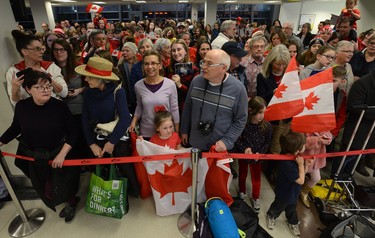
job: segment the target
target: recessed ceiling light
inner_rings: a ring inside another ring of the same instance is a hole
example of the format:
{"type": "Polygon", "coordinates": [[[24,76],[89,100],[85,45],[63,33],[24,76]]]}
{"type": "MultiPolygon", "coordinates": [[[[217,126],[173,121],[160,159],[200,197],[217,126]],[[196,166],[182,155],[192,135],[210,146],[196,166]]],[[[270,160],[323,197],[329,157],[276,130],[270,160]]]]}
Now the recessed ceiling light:
{"type": "Polygon", "coordinates": [[[147,2],[143,0],[137,1],[137,0],[134,2],[139,3],[147,3],[147,2]]]}
{"type": "Polygon", "coordinates": [[[78,2],[74,0],[52,0],[55,2],[63,2],[67,3],[72,2],[78,2]]]}
{"type": "Polygon", "coordinates": [[[106,4],[106,2],[100,1],[96,1],[92,3],[96,4],[106,4]]]}
{"type": "Polygon", "coordinates": [[[238,1],[236,0],[228,0],[223,2],[227,3],[234,3],[238,1]]]}
{"type": "Polygon", "coordinates": [[[188,3],[190,1],[186,0],[179,0],[179,3],[188,3]]]}

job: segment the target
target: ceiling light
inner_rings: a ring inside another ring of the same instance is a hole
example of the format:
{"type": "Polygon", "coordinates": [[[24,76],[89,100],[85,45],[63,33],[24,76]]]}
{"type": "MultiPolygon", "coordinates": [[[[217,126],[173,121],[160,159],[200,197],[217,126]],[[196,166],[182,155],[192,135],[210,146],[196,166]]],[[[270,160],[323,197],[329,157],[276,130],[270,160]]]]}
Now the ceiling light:
{"type": "Polygon", "coordinates": [[[139,3],[148,3],[144,0],[138,0],[140,1],[137,0],[134,2],[139,3]]]}
{"type": "Polygon", "coordinates": [[[236,0],[228,0],[224,1],[224,3],[234,3],[238,1],[236,0]]]}
{"type": "Polygon", "coordinates": [[[55,2],[62,2],[67,3],[74,2],[78,2],[75,0],[52,0],[55,2]]]}
{"type": "Polygon", "coordinates": [[[179,0],[179,3],[188,3],[190,1],[186,0],[179,0]]]}
{"type": "Polygon", "coordinates": [[[92,3],[96,4],[106,4],[106,2],[100,1],[96,1],[92,3]]]}

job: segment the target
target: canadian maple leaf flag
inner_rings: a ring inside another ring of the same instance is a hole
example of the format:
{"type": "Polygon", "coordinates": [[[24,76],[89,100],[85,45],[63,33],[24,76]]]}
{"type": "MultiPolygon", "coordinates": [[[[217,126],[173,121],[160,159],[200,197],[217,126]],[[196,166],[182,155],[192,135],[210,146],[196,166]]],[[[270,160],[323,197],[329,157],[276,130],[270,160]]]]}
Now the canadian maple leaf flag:
{"type": "Polygon", "coordinates": [[[294,56],[291,60],[283,76],[281,81],[265,111],[264,119],[268,121],[280,120],[293,117],[303,111],[303,100],[300,85],[300,81],[298,75],[298,69],[296,60],[294,56]]]}
{"type": "Polygon", "coordinates": [[[330,131],[336,127],[336,124],[333,95],[333,84],[332,67],[319,73],[305,79],[301,81],[301,88],[304,99],[304,111],[292,118],[291,129],[296,132],[307,133],[330,131]]]}
{"type": "Polygon", "coordinates": [[[92,12],[96,13],[96,12],[100,13],[102,12],[104,8],[98,5],[90,3],[91,4],[88,4],[86,8],[86,12],[92,12]]]}
{"type": "MultiPolygon", "coordinates": [[[[148,175],[155,203],[157,216],[163,216],[183,213],[191,203],[192,173],[192,166],[190,156],[186,159],[176,159],[144,162],[148,175]]],[[[138,138],[136,144],[138,153],[143,156],[146,155],[168,154],[183,153],[190,152],[190,149],[176,150],[154,144],[145,140],[140,140],[138,138]]],[[[204,189],[204,183],[208,168],[207,159],[200,159],[199,162],[197,192],[197,202],[204,202],[206,199],[204,189]]]]}

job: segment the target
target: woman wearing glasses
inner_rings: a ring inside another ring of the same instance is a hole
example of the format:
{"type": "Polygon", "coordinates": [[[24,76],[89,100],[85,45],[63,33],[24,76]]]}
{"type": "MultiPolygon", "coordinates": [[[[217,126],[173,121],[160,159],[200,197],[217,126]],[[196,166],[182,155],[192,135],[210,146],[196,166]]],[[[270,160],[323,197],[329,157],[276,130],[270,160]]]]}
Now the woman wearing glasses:
{"type": "Polygon", "coordinates": [[[77,134],[71,113],[65,103],[52,97],[51,98],[53,87],[52,80],[49,74],[36,70],[31,70],[26,72],[22,81],[22,87],[30,96],[29,98],[19,101],[16,106],[13,121],[11,125],[0,138],[0,146],[8,143],[17,137],[20,142],[17,154],[34,158],[34,162],[18,159],[15,160],[16,166],[22,170],[26,176],[30,178],[33,186],[44,203],[54,211],[56,206],[67,201],[67,205],[59,214],[60,218],[65,218],[65,222],[69,223],[73,220],[77,205],[80,199],[75,196],[78,190],[79,180],[79,167],[63,166],[65,159],[70,157],[70,151],[75,142],[77,134]]]}
{"type": "Polygon", "coordinates": [[[167,110],[171,113],[174,119],[176,133],[178,133],[179,129],[180,116],[179,115],[177,95],[177,90],[174,82],[173,81],[162,76],[162,60],[158,51],[154,50],[148,50],[143,57],[143,69],[146,75],[147,76],[135,84],[135,90],[137,101],[137,105],[129,130],[133,132],[139,119],[140,121],[140,134],[143,138],[148,139],[156,133],[154,123],[155,112],[154,107],[160,105],[164,105],[167,110]]]}
{"type": "Polygon", "coordinates": [[[83,79],[81,75],[76,74],[74,70],[77,65],[81,63],[75,61],[75,54],[74,54],[70,44],[66,40],[62,39],[58,39],[53,42],[51,46],[52,54],[52,60],[61,68],[61,72],[68,87],[68,92],[67,96],[63,100],[67,105],[73,115],[76,128],[79,133],[78,134],[77,142],[73,148],[72,154],[77,158],[87,158],[89,155],[86,142],[83,133],[81,118],[83,102],[83,93],[86,87],[86,84],[83,79]]]}
{"type": "Polygon", "coordinates": [[[314,63],[307,66],[302,70],[300,72],[299,76],[300,80],[302,80],[313,75],[318,73],[330,67],[330,63],[335,60],[335,51],[333,47],[328,44],[324,46],[323,46],[317,51],[316,56],[316,60],[314,63]]]}
{"type": "Polygon", "coordinates": [[[61,74],[61,70],[56,64],[52,62],[42,61],[43,53],[45,49],[40,42],[35,36],[31,35],[27,35],[17,30],[13,30],[11,35],[15,38],[16,46],[17,50],[23,59],[22,61],[16,64],[9,69],[6,74],[7,84],[7,90],[12,104],[15,105],[19,100],[24,99],[30,96],[25,89],[21,87],[24,80],[23,76],[17,77],[16,73],[27,68],[32,68],[38,70],[43,71],[51,75],[52,80],[51,84],[53,87],[52,96],[58,98],[63,98],[67,96],[68,92],[68,88],[61,74]]]}

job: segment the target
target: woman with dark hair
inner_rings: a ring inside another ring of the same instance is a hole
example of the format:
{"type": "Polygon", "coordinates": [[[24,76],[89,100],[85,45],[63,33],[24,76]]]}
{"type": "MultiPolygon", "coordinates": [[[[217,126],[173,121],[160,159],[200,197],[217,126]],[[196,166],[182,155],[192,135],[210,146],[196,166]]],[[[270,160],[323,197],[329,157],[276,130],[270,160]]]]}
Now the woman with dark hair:
{"type": "Polygon", "coordinates": [[[273,21],[272,26],[273,26],[281,28],[282,27],[281,23],[279,19],[277,19],[273,21]]]}
{"type": "Polygon", "coordinates": [[[311,33],[311,24],[309,23],[304,23],[302,26],[300,33],[296,35],[301,39],[301,40],[303,44],[305,49],[307,49],[310,42],[310,41],[316,36],[311,33]]]}
{"type": "Polygon", "coordinates": [[[23,59],[23,60],[11,67],[9,69],[6,74],[7,84],[7,90],[12,104],[15,105],[19,100],[24,99],[30,96],[25,89],[21,86],[24,80],[23,76],[17,77],[16,73],[27,68],[32,68],[37,70],[44,71],[50,74],[52,79],[51,83],[53,87],[52,96],[58,98],[62,98],[66,97],[68,92],[68,88],[61,73],[61,70],[55,63],[51,62],[43,61],[42,57],[45,50],[39,40],[35,36],[31,35],[27,35],[17,30],[13,30],[12,35],[15,40],[17,50],[23,59]]]}
{"type": "Polygon", "coordinates": [[[171,80],[162,76],[162,60],[158,51],[154,50],[148,50],[143,57],[143,69],[146,75],[147,76],[135,84],[135,90],[137,101],[137,105],[129,130],[131,133],[135,128],[138,121],[139,121],[140,134],[143,138],[148,139],[156,133],[154,123],[155,112],[154,107],[158,105],[164,105],[167,110],[172,114],[174,119],[176,132],[178,133],[179,129],[180,118],[178,109],[177,90],[174,82],[171,80]]]}
{"type": "Polygon", "coordinates": [[[0,146],[9,142],[18,137],[20,142],[18,147],[17,154],[34,158],[36,161],[29,161],[17,159],[15,161],[16,166],[22,170],[24,174],[30,178],[33,186],[44,203],[50,208],[55,211],[55,206],[67,201],[67,205],[59,214],[60,218],[65,218],[65,222],[69,223],[73,220],[78,203],[80,198],[75,196],[78,190],[79,184],[79,167],[68,166],[64,168],[63,164],[65,160],[71,157],[69,153],[76,140],[77,134],[71,113],[65,103],[50,96],[53,89],[52,80],[49,74],[36,70],[31,69],[30,71],[26,71],[22,80],[22,87],[30,96],[29,98],[19,101],[16,106],[13,121],[11,125],[0,138],[0,146]]]}
{"type": "Polygon", "coordinates": [[[208,51],[212,50],[211,44],[206,40],[207,41],[202,41],[198,42],[197,47],[196,57],[196,61],[195,65],[199,70],[200,73],[201,69],[201,60],[203,60],[208,51]]]}
{"type": "Polygon", "coordinates": [[[358,38],[358,51],[361,51],[367,47],[369,42],[370,37],[371,37],[375,34],[375,30],[371,28],[372,29],[369,29],[364,32],[360,33],[360,34],[358,38]]]}
{"type": "Polygon", "coordinates": [[[281,30],[274,31],[270,36],[270,45],[269,43],[267,47],[266,45],[266,49],[264,53],[265,58],[271,50],[276,46],[281,44],[285,44],[287,40],[285,35],[283,31],[280,29],[281,30]]]}
{"type": "Polygon", "coordinates": [[[213,41],[212,40],[212,36],[213,34],[212,29],[210,24],[208,24],[205,26],[204,33],[206,35],[208,43],[209,42],[213,41]]]}
{"type": "Polygon", "coordinates": [[[54,40],[58,39],[58,38],[55,34],[51,33],[46,33],[43,40],[45,48],[46,49],[44,53],[43,54],[43,60],[47,61],[51,61],[51,56],[52,52],[51,51],[51,47],[54,40]]]}
{"type": "Polygon", "coordinates": [[[78,134],[77,142],[73,148],[72,153],[76,158],[86,158],[90,155],[87,152],[87,145],[83,133],[81,118],[82,113],[83,97],[83,93],[86,87],[84,82],[81,76],[75,73],[74,68],[80,64],[75,61],[75,56],[70,45],[66,40],[62,39],[58,39],[53,42],[51,49],[52,49],[52,59],[61,69],[61,71],[68,86],[69,91],[67,97],[63,99],[69,108],[73,116],[77,131],[81,133],[78,134]]]}
{"type": "Polygon", "coordinates": [[[310,41],[308,49],[301,54],[299,58],[297,58],[297,59],[300,64],[305,66],[305,67],[315,62],[316,60],[316,54],[320,47],[321,48],[325,44],[323,39],[319,38],[314,38],[310,41]]]}
{"type": "Polygon", "coordinates": [[[327,44],[331,45],[332,47],[336,48],[336,46],[339,41],[339,37],[337,33],[338,32],[333,32],[331,36],[327,41],[327,44]]]}

